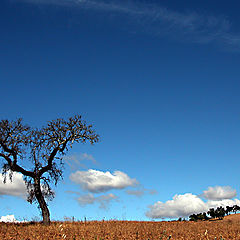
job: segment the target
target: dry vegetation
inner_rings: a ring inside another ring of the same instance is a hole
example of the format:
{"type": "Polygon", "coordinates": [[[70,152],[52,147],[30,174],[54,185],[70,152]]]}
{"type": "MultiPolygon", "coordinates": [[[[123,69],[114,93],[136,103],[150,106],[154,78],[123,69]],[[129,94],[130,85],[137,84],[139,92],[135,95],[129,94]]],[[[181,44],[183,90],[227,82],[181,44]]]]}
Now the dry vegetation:
{"type": "Polygon", "coordinates": [[[56,239],[95,240],[120,240],[124,239],[129,240],[133,239],[146,240],[162,240],[171,239],[180,240],[178,239],[192,240],[196,239],[217,240],[223,239],[227,240],[232,239],[240,240],[240,215],[236,213],[236,216],[232,215],[227,217],[223,220],[215,221],[191,222],[186,221],[180,222],[175,221],[169,222],[148,222],[126,221],[100,221],[78,222],[53,222],[49,227],[43,226],[39,223],[30,224],[30,223],[15,224],[9,223],[0,223],[0,240],[11,239],[19,240],[56,239]]]}

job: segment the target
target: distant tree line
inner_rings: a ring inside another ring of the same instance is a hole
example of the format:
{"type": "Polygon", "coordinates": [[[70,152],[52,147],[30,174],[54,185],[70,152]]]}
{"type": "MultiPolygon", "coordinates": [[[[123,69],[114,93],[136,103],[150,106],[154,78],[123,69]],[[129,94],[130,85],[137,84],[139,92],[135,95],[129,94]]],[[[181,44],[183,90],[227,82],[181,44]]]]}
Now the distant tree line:
{"type": "Polygon", "coordinates": [[[190,215],[189,217],[189,221],[207,220],[212,219],[218,218],[219,219],[223,219],[225,215],[229,215],[231,213],[235,213],[235,215],[237,211],[240,211],[240,207],[237,205],[233,205],[235,206],[226,206],[226,208],[225,208],[221,206],[216,208],[217,209],[212,208],[211,207],[207,213],[206,212],[195,214],[190,215]]]}

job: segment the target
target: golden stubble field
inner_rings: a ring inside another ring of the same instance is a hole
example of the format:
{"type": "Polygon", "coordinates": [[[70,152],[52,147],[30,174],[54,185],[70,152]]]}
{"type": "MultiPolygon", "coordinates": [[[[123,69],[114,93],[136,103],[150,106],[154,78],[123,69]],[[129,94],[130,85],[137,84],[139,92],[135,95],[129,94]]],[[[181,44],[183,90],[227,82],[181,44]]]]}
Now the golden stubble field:
{"type": "Polygon", "coordinates": [[[180,239],[193,240],[199,240],[203,239],[210,240],[218,240],[223,239],[227,240],[232,239],[240,240],[240,215],[236,214],[235,216],[229,216],[222,220],[214,221],[192,222],[185,221],[181,222],[174,221],[170,222],[149,222],[127,221],[100,221],[78,222],[53,222],[48,228],[38,223],[31,224],[27,223],[20,224],[4,223],[0,223],[0,240],[10,239],[21,240],[54,239],[97,240],[121,240],[126,239],[133,240],[131,239],[148,240],[159,240],[172,239],[176,240],[180,239]]]}

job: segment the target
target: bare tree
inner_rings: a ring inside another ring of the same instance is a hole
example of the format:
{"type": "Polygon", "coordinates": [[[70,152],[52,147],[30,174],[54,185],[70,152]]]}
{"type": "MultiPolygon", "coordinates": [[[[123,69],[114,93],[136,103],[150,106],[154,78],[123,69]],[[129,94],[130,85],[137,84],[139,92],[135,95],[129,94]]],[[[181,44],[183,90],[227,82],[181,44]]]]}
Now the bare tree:
{"type": "Polygon", "coordinates": [[[79,114],[75,116],[68,119],[69,120],[59,119],[50,121],[46,126],[39,129],[30,127],[22,123],[22,118],[15,121],[3,120],[0,121],[0,159],[4,159],[3,164],[2,172],[6,183],[7,172],[12,180],[12,172],[18,172],[23,174],[28,191],[28,201],[31,203],[36,202],[40,208],[43,219],[43,225],[50,225],[50,214],[46,200],[53,200],[54,194],[49,184],[54,183],[56,186],[58,182],[63,176],[63,157],[68,151],[74,143],[82,143],[89,142],[93,144],[99,141],[99,137],[92,128],[92,125],[87,125],[85,121],[84,122],[79,114]]]}

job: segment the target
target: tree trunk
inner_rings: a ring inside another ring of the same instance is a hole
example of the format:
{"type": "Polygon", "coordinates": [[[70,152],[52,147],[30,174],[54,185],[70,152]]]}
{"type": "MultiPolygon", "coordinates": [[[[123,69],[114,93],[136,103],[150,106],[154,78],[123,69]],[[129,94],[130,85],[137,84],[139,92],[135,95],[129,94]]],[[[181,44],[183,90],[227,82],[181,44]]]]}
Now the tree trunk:
{"type": "Polygon", "coordinates": [[[38,202],[39,206],[41,210],[43,220],[43,224],[46,225],[50,225],[50,213],[46,202],[42,193],[42,191],[40,185],[40,179],[34,179],[34,188],[35,196],[38,202]]]}

